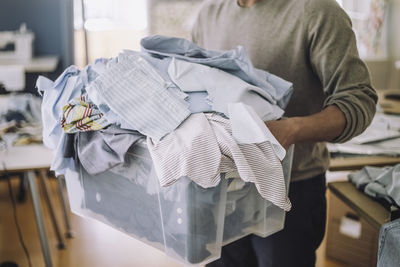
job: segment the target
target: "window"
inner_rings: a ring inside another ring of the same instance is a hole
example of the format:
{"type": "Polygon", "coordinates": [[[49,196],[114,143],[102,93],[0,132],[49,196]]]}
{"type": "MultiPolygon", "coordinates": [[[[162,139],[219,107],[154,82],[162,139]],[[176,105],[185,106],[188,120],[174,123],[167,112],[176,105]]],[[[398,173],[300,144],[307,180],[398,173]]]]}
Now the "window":
{"type": "Polygon", "coordinates": [[[347,13],[351,19],[353,24],[353,29],[355,32],[357,40],[357,44],[359,51],[361,57],[365,59],[387,59],[387,22],[388,0],[337,0],[337,1],[347,13]]]}
{"type": "Polygon", "coordinates": [[[118,53],[124,49],[140,50],[140,39],[148,35],[157,34],[187,38],[190,38],[190,29],[202,0],[74,0],[75,53],[75,64],[82,67],[86,65],[85,54],[85,29],[86,33],[88,56],[88,63],[93,62],[96,58],[103,57],[116,57],[118,53]],[[82,3],[84,10],[84,20],[82,13],[82,3]]]}

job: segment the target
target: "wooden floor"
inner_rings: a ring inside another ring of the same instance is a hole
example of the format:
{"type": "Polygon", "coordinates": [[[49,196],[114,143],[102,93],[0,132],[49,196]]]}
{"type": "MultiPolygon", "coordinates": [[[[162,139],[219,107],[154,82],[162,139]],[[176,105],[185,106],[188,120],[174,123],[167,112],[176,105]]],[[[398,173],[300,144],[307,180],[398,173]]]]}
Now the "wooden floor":
{"type": "MultiPolygon", "coordinates": [[[[55,267],[152,267],[178,267],[182,265],[170,259],[160,251],[127,236],[103,224],[93,220],[84,218],[71,214],[71,222],[75,237],[71,239],[66,239],[67,248],[62,250],[57,249],[57,241],[49,219],[48,210],[43,205],[45,220],[45,225],[50,247],[53,265],[55,267]]],[[[0,180],[0,263],[6,261],[13,261],[18,263],[20,267],[29,267],[26,258],[18,239],[17,229],[13,220],[12,205],[8,191],[7,182],[0,180]]],[[[40,267],[44,266],[38,234],[30,194],[25,203],[18,203],[17,208],[18,219],[21,227],[24,240],[31,257],[33,267],[40,267]]],[[[61,206],[57,192],[57,185],[55,179],[51,179],[50,184],[58,221],[63,230],[66,229],[62,220],[61,206]]],[[[317,253],[317,267],[340,267],[345,265],[324,258],[324,242],[317,253]]],[[[17,179],[13,179],[13,185],[14,195],[17,190],[18,184],[17,179]]]]}

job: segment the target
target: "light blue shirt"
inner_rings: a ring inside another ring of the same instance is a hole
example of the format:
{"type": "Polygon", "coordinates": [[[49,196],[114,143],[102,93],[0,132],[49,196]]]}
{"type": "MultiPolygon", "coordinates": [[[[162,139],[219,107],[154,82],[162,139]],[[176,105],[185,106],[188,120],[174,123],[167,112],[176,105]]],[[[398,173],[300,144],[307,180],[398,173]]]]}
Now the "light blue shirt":
{"type": "Polygon", "coordinates": [[[80,97],[83,92],[83,83],[79,76],[81,71],[75,66],[69,66],[54,82],[42,76],[37,79],[36,85],[39,93],[43,95],[41,110],[43,126],[43,142],[45,146],[53,150],[54,154],[53,160],[51,164],[51,170],[55,171],[56,175],[65,174],[66,169],[75,169],[74,163],[72,159],[67,159],[63,157],[66,135],[63,131],[60,123],[62,116],[62,107],[69,102],[72,98],[80,97]]]}
{"type": "Polygon", "coordinates": [[[235,50],[221,51],[214,51],[205,49],[187,40],[180,38],[156,35],[141,39],[141,43],[142,51],[154,57],[161,58],[174,58],[186,61],[205,65],[218,68],[236,76],[247,82],[264,90],[271,96],[270,100],[272,104],[278,104],[283,110],[286,107],[293,91],[293,84],[272,74],[262,70],[254,68],[243,47],[239,45],[235,50]]]}
{"type": "Polygon", "coordinates": [[[99,71],[108,60],[99,59],[92,65],[88,65],[82,72],[75,66],[68,67],[54,82],[43,76],[39,76],[36,85],[38,91],[42,96],[41,112],[43,127],[43,142],[45,146],[53,150],[54,156],[51,165],[51,170],[55,171],[56,175],[65,174],[68,169],[75,170],[75,164],[73,159],[63,157],[65,146],[66,135],[61,127],[62,111],[62,107],[74,98],[76,98],[86,93],[86,86],[95,79],[98,75],[95,69],[99,71]]]}

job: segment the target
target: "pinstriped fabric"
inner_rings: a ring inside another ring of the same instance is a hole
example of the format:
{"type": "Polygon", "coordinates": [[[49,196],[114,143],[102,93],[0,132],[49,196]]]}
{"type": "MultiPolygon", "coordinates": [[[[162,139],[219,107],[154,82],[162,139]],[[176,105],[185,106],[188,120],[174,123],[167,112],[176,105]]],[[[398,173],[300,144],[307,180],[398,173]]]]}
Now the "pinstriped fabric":
{"type": "Polygon", "coordinates": [[[187,103],[182,99],[178,98],[167,89],[168,85],[149,63],[139,56],[127,56],[111,66],[95,80],[91,83],[90,87],[98,92],[113,111],[127,122],[132,128],[153,139],[158,140],[178,127],[190,114],[187,103]]]}
{"type": "Polygon", "coordinates": [[[160,142],[154,142],[151,138],[147,138],[147,142],[151,156],[153,160],[156,172],[161,186],[167,186],[172,184],[180,178],[184,176],[190,177],[193,181],[205,188],[214,187],[219,184],[220,178],[221,152],[219,149],[217,141],[213,135],[212,129],[206,118],[202,113],[192,115],[187,119],[174,131],[167,135],[160,142]]]}
{"type": "Polygon", "coordinates": [[[285,182],[281,163],[274,152],[270,143],[266,142],[255,144],[237,144],[233,137],[229,120],[215,114],[192,114],[183,124],[172,133],[166,136],[159,142],[154,142],[148,137],[147,142],[161,186],[167,186],[172,184],[181,177],[186,176],[204,188],[216,186],[220,180],[220,174],[237,170],[242,180],[254,183],[261,196],[286,211],[290,210],[291,204],[287,196],[285,182]]]}
{"type": "Polygon", "coordinates": [[[270,142],[265,142],[254,144],[238,144],[233,137],[229,120],[215,114],[206,114],[213,129],[222,153],[225,156],[232,159],[242,180],[254,183],[261,196],[286,211],[290,210],[291,204],[286,192],[286,187],[281,163],[274,151],[270,142]]]}

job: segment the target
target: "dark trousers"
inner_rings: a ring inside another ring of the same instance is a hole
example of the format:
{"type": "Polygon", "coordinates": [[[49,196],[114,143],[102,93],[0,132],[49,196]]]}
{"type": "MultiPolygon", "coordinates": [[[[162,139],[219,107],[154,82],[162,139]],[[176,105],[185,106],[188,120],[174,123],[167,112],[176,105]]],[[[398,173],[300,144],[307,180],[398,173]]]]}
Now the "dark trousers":
{"type": "Polygon", "coordinates": [[[290,183],[289,196],[292,204],[292,208],[286,215],[285,225],[283,230],[276,233],[266,238],[262,238],[254,235],[250,235],[235,242],[227,245],[222,248],[222,254],[220,259],[207,265],[209,267],[257,267],[310,267],[315,266],[316,257],[315,252],[323,240],[326,222],[326,199],[325,195],[326,187],[325,173],[312,178],[302,181],[290,183]]]}

